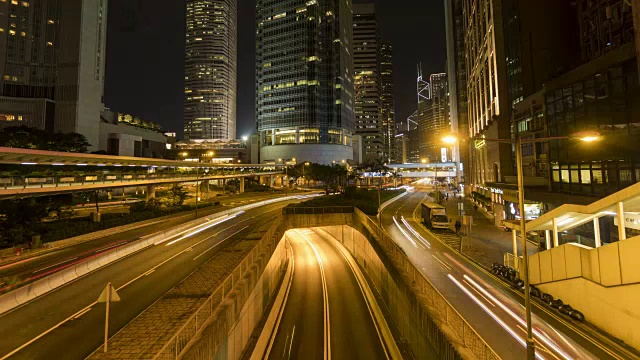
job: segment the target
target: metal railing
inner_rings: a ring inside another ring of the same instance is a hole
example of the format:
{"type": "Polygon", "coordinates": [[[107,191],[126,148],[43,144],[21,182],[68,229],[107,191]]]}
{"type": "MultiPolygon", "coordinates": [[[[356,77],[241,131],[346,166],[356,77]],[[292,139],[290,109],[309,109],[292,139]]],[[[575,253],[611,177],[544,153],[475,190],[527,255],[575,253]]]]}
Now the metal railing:
{"type": "MultiPolygon", "coordinates": [[[[411,261],[399,245],[380,228],[375,221],[358,209],[355,209],[354,214],[356,218],[371,234],[376,236],[380,245],[399,271],[407,276],[412,283],[414,290],[419,293],[418,299],[438,314],[438,318],[451,328],[459,339],[478,359],[488,360],[501,359],[490,346],[449,302],[433,285],[426,277],[411,261]]],[[[442,334],[442,330],[436,325],[435,321],[431,321],[428,332],[434,335],[439,332],[442,334]]]]}
{"type": "Polygon", "coordinates": [[[237,283],[242,280],[244,273],[251,270],[253,264],[265,252],[268,259],[275,249],[275,245],[280,239],[273,239],[282,224],[282,218],[278,217],[265,234],[260,241],[242,261],[235,268],[229,276],[214,291],[196,311],[184,324],[164,345],[156,354],[152,359],[177,359],[184,351],[190,343],[202,329],[204,325],[216,312],[220,306],[224,305],[223,300],[230,291],[232,291],[237,283]]]}

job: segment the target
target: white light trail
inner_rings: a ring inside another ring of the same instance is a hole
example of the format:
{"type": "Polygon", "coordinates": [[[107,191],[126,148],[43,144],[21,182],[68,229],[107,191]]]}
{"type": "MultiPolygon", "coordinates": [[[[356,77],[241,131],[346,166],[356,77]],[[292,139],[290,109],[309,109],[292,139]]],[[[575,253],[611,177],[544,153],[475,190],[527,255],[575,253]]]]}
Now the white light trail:
{"type": "Polygon", "coordinates": [[[413,246],[417,248],[417,246],[416,242],[412,240],[410,236],[404,231],[397,221],[395,217],[393,217],[393,220],[395,224],[400,231],[405,237],[413,246]]]}
{"type": "Polygon", "coordinates": [[[430,242],[423,238],[408,222],[404,217],[403,215],[401,218],[401,220],[413,235],[414,235],[430,249],[431,249],[431,245],[430,242]]]}

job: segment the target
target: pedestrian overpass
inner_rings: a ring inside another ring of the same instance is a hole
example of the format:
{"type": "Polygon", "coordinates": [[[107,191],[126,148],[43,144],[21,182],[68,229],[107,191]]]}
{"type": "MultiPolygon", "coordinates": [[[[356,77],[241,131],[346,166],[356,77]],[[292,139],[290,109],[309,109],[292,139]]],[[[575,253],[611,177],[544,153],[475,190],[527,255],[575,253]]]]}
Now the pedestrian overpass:
{"type": "Polygon", "coordinates": [[[259,177],[261,183],[274,183],[277,177],[283,174],[282,165],[248,164],[222,164],[199,162],[89,154],[57,152],[37,150],[0,147],[0,164],[11,165],[13,171],[4,173],[0,172],[0,200],[5,199],[44,196],[67,193],[133,187],[146,187],[148,196],[153,196],[156,185],[218,180],[223,181],[238,178],[240,192],[244,192],[245,177],[259,177]]]}
{"type": "Polygon", "coordinates": [[[446,163],[436,163],[414,164],[390,164],[386,166],[394,173],[400,174],[402,178],[422,179],[425,178],[429,179],[440,178],[445,178],[454,179],[457,175],[457,164],[452,162],[448,162],[446,163]]]}

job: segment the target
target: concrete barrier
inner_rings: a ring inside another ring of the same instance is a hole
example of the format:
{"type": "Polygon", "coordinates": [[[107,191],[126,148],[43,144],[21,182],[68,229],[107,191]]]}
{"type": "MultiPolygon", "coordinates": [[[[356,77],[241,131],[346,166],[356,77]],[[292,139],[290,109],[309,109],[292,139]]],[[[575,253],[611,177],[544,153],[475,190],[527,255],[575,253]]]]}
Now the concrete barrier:
{"type": "Polygon", "coordinates": [[[189,229],[223,216],[283,201],[305,198],[305,196],[298,195],[290,196],[262,201],[226,210],[200,218],[196,219],[170,229],[155,233],[123,246],[99,255],[86,261],[80,262],[66,269],[62,270],[63,276],[57,273],[41,279],[0,296],[0,315],[16,307],[26,303],[74,280],[131,254],[146,248],[152,245],[158,241],[181,233],[189,229]],[[54,282],[49,281],[52,276],[57,276],[54,282]],[[55,283],[55,287],[51,286],[55,283]]]}

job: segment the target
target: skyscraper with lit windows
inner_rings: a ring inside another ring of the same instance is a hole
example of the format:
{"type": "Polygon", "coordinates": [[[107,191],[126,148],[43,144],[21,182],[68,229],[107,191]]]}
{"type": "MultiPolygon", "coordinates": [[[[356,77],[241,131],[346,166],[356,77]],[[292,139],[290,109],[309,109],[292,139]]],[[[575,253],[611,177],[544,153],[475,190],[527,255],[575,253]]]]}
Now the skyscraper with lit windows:
{"type": "Polygon", "coordinates": [[[282,161],[311,162],[329,164],[353,159],[352,139],[354,124],[352,37],[352,0],[257,0],[256,13],[257,28],[256,85],[257,94],[256,105],[257,127],[261,137],[261,161],[267,164],[282,161]]]}
{"type": "Polygon", "coordinates": [[[236,139],[237,59],[237,0],[186,0],[186,20],[185,86],[184,103],[184,130],[186,140],[236,139]]]}

